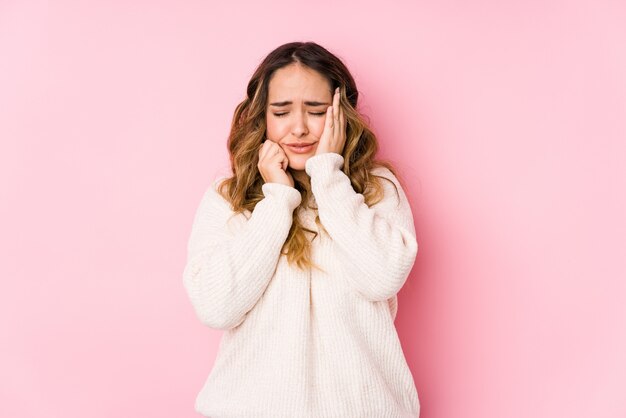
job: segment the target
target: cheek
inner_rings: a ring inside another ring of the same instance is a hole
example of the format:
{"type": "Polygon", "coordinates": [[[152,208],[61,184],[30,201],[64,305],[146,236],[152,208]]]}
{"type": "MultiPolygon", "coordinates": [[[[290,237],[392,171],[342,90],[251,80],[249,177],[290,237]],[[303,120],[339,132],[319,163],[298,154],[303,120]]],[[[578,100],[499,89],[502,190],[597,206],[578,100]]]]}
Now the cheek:
{"type": "Polygon", "coordinates": [[[318,117],[313,120],[310,125],[311,134],[315,136],[318,140],[321,136],[324,129],[325,121],[325,116],[321,117],[318,117]]]}
{"type": "Polygon", "coordinates": [[[267,137],[274,139],[279,139],[286,135],[285,134],[286,128],[285,129],[286,124],[283,122],[274,118],[267,118],[266,121],[266,125],[267,137]]]}

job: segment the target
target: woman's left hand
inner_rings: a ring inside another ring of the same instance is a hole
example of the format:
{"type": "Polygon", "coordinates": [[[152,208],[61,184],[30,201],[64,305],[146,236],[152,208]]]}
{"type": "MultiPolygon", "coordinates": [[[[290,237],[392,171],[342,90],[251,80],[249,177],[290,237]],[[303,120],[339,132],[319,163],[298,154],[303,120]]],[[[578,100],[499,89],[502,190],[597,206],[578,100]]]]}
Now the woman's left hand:
{"type": "Polygon", "coordinates": [[[333,104],[327,108],[326,117],[324,127],[315,155],[318,155],[324,153],[333,152],[341,155],[344,147],[346,138],[345,119],[343,110],[340,104],[340,97],[339,86],[335,91],[333,98],[333,104]]]}

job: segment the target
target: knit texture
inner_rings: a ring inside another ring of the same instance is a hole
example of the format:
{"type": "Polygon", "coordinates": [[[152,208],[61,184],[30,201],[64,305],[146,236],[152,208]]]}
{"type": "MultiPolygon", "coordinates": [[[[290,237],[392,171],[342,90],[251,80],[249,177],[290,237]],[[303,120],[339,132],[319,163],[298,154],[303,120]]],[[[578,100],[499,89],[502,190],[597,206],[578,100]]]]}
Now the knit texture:
{"type": "Polygon", "coordinates": [[[410,205],[398,181],[387,168],[377,167],[371,173],[392,179],[400,194],[387,180],[381,180],[385,190],[384,199],[368,208],[362,195],[355,192],[348,178],[341,169],[345,160],[338,153],[323,153],[309,158],[304,168],[311,179],[313,198],[326,233],[315,225],[315,212],[311,209],[298,213],[305,227],[320,233],[312,242],[312,260],[325,271],[313,269],[306,272],[291,266],[280,252],[291,226],[293,213],[302,201],[301,193],[293,187],[277,183],[265,183],[262,187],[264,197],[252,210],[235,215],[230,204],[215,190],[221,179],[216,179],[204,194],[195,215],[188,244],[188,255],[183,274],[184,286],[199,320],[208,327],[224,330],[215,363],[195,402],[196,411],[209,418],[375,418],[418,417],[420,409],[418,394],[394,325],[397,309],[397,294],[404,284],[414,263],[418,248],[410,205]]]}

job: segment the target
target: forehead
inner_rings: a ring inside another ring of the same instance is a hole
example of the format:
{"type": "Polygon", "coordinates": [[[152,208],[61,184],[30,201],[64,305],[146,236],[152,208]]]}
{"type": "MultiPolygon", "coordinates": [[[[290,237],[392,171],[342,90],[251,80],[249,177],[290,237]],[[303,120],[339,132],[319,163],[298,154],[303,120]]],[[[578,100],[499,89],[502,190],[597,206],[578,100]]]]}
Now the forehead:
{"type": "Polygon", "coordinates": [[[329,81],[320,73],[312,69],[299,64],[292,64],[274,71],[269,83],[269,99],[292,99],[300,97],[310,99],[321,99],[331,97],[331,86],[329,81]]]}

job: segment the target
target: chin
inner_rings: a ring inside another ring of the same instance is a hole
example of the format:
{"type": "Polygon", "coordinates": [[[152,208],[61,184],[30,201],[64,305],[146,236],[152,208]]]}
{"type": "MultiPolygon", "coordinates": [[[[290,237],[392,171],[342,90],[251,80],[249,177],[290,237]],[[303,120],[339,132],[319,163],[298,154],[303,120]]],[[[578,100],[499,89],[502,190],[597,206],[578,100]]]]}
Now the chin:
{"type": "Polygon", "coordinates": [[[304,171],[305,169],[305,164],[303,163],[295,163],[295,164],[290,162],[289,167],[290,169],[298,171],[304,171]]]}
{"type": "Polygon", "coordinates": [[[289,157],[289,167],[293,170],[299,170],[304,171],[305,169],[305,164],[308,159],[314,155],[312,154],[310,155],[303,155],[293,156],[293,155],[289,157]]]}

